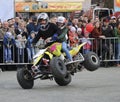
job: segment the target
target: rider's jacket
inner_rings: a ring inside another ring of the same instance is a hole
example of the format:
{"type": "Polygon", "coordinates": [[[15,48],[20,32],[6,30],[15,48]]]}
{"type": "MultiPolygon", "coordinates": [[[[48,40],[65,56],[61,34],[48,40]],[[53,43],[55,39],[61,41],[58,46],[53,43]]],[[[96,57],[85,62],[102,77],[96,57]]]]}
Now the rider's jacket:
{"type": "Polygon", "coordinates": [[[49,22],[48,25],[47,25],[45,30],[43,30],[39,29],[38,33],[35,38],[34,38],[32,43],[34,44],[35,42],[36,44],[40,37],[41,37],[45,40],[50,37],[52,37],[55,33],[59,34],[59,30],[57,26],[57,25],[54,24],[49,22]]]}

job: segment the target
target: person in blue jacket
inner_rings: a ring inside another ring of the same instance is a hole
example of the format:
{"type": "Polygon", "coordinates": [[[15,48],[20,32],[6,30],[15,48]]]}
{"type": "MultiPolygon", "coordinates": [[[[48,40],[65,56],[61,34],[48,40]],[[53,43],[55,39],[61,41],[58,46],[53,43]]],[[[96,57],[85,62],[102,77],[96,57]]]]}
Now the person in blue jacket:
{"type": "Polygon", "coordinates": [[[15,43],[15,40],[11,32],[7,31],[9,32],[6,32],[3,39],[4,51],[4,61],[7,63],[12,63],[13,62],[12,55],[12,47],[15,43]]]}

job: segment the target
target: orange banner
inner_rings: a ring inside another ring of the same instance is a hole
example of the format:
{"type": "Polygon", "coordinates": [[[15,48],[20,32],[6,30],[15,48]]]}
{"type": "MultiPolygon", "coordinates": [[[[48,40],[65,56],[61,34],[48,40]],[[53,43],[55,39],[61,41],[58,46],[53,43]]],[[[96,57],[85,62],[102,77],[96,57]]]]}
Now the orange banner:
{"type": "Polygon", "coordinates": [[[27,2],[16,2],[15,5],[15,11],[18,12],[70,12],[78,10],[81,10],[82,8],[82,3],[71,3],[73,2],[69,3],[65,2],[64,3],[62,2],[56,3],[58,2],[54,3],[53,2],[51,3],[45,3],[47,2],[41,3],[29,2],[25,3],[27,2]]]}
{"type": "Polygon", "coordinates": [[[120,0],[115,0],[115,5],[119,7],[120,7],[120,0]]]}
{"type": "Polygon", "coordinates": [[[115,12],[119,12],[120,10],[120,0],[114,0],[114,10],[115,12]]]}

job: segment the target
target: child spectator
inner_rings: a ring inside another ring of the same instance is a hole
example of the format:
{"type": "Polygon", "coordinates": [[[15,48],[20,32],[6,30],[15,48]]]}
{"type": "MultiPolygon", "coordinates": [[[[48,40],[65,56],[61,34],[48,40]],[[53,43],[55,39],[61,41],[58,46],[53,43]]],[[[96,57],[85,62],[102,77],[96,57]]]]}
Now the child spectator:
{"type": "Polygon", "coordinates": [[[13,38],[11,31],[10,33],[9,31],[5,33],[3,41],[4,49],[4,60],[7,64],[8,62],[13,63],[12,56],[12,47],[15,43],[15,41],[14,36],[13,38]]]}
{"type": "Polygon", "coordinates": [[[80,28],[77,29],[78,38],[82,38],[83,37],[81,33],[82,33],[82,29],[80,28]]]}
{"type": "Polygon", "coordinates": [[[75,27],[71,27],[70,31],[68,33],[70,44],[71,47],[75,47],[78,43],[78,35],[77,35],[75,27]]]}
{"type": "Polygon", "coordinates": [[[22,35],[20,34],[18,35],[17,36],[16,45],[17,49],[18,59],[18,63],[23,63],[24,61],[24,52],[26,40],[22,38],[22,35]]]}
{"type": "Polygon", "coordinates": [[[86,54],[89,52],[90,52],[91,46],[91,42],[89,38],[89,34],[91,34],[89,32],[85,30],[84,33],[84,37],[82,39],[82,43],[86,42],[86,43],[83,47],[83,53],[86,54]]]}
{"type": "Polygon", "coordinates": [[[35,54],[35,49],[33,45],[32,46],[32,42],[35,37],[35,32],[33,31],[31,31],[30,36],[28,38],[27,43],[27,47],[28,57],[28,61],[31,62],[32,60],[32,58],[35,54]]]}

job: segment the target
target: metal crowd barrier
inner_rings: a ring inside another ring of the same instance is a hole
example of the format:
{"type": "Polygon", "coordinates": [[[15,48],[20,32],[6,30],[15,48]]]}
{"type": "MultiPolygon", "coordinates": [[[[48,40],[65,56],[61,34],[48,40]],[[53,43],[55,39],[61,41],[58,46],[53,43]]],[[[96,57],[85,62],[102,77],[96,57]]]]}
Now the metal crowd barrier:
{"type": "Polygon", "coordinates": [[[104,62],[105,61],[109,62],[110,61],[120,61],[120,55],[118,55],[119,51],[118,46],[118,42],[119,38],[117,37],[108,37],[104,39],[98,39],[90,38],[90,40],[92,43],[91,51],[92,51],[96,53],[97,53],[98,57],[99,55],[100,60],[104,62]]]}
{"type": "Polygon", "coordinates": [[[3,45],[3,41],[1,38],[0,43],[0,65],[17,65],[30,64],[28,61],[26,48],[20,49],[22,48],[17,48],[14,44],[11,48],[10,46],[11,54],[7,54],[7,57],[5,53],[8,53],[8,50],[6,50],[4,44],[3,45]],[[10,55],[11,57],[10,61],[7,61],[4,59],[8,58],[9,60],[10,55]]]}
{"type": "MultiPolygon", "coordinates": [[[[118,57],[117,53],[118,53],[117,43],[118,39],[117,37],[108,37],[110,38],[101,39],[89,38],[89,40],[90,40],[92,44],[90,45],[92,45],[90,50],[98,54],[99,57],[101,61],[105,62],[105,61],[109,62],[110,61],[120,61],[120,55],[118,59],[117,55],[118,57]]],[[[5,51],[3,43],[3,40],[0,40],[0,65],[15,65],[20,64],[18,65],[25,64],[30,64],[30,62],[28,60],[28,53],[26,48],[22,49],[22,54],[20,57],[20,49],[19,49],[14,46],[13,46],[11,50],[12,50],[12,58],[13,62],[12,63],[6,62],[5,61],[4,55],[5,55],[4,53],[5,51]]]]}

